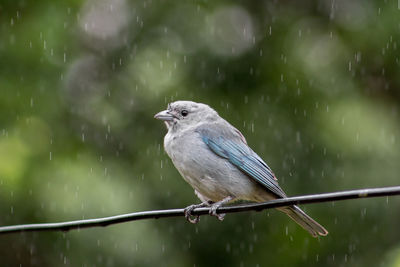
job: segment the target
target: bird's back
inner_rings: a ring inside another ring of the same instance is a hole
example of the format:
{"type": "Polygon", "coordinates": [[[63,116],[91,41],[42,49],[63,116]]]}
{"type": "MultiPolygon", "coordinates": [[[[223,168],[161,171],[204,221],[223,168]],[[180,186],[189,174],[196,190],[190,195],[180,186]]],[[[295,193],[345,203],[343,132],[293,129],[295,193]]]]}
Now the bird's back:
{"type": "Polygon", "coordinates": [[[186,181],[197,191],[209,200],[216,202],[228,196],[232,196],[236,198],[260,202],[275,198],[272,194],[259,184],[249,177],[226,159],[219,156],[209,148],[202,138],[200,129],[209,128],[211,125],[203,124],[198,126],[175,132],[169,131],[164,140],[164,146],[167,153],[172,160],[174,165],[186,181]]]}

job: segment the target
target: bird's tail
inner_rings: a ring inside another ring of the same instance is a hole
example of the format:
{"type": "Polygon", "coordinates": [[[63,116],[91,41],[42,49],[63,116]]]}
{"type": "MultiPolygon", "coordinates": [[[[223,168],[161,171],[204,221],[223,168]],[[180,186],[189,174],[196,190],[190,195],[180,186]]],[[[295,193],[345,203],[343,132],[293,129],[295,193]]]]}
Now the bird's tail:
{"type": "Polygon", "coordinates": [[[278,208],[280,209],[279,210],[285,213],[298,224],[307,231],[314,237],[323,236],[327,236],[328,232],[325,228],[318,223],[309,216],[297,206],[293,205],[294,206],[278,208]]]}

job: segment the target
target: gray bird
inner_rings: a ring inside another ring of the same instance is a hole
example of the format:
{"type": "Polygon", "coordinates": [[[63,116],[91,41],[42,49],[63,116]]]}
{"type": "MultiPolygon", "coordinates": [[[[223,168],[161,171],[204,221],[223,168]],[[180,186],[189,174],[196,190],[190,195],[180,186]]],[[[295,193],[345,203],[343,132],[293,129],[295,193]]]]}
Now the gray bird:
{"type": "MultiPolygon", "coordinates": [[[[285,194],[278,184],[277,179],[268,165],[250,148],[241,132],[219,116],[217,112],[207,105],[188,101],[177,101],[168,105],[167,109],[156,114],[155,118],[164,121],[168,131],[164,139],[164,148],[182,177],[194,188],[195,193],[203,203],[189,206],[185,210],[185,216],[188,221],[196,224],[200,218],[191,219],[191,212],[198,207],[210,206],[210,214],[216,216],[219,220],[223,220],[225,214],[216,214],[217,208],[224,204],[239,200],[245,200],[257,202],[262,202],[279,198],[287,198],[285,194]]],[[[285,213],[314,237],[327,235],[328,231],[295,205],[287,207],[276,208],[285,213]]]]}

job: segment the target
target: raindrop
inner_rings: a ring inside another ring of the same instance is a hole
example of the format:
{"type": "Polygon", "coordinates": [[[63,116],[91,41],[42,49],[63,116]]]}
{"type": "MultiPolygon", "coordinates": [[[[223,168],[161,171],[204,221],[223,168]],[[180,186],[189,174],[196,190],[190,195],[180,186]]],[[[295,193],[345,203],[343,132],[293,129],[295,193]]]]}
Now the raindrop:
{"type": "Polygon", "coordinates": [[[249,247],[249,253],[253,253],[254,248],[253,250],[253,244],[250,244],[249,247]]]}
{"type": "Polygon", "coordinates": [[[366,216],[367,210],[368,209],[364,208],[361,210],[361,217],[364,218],[366,216]]]}
{"type": "Polygon", "coordinates": [[[226,247],[226,251],[228,254],[231,250],[231,246],[230,243],[227,243],[226,247]]]}
{"type": "Polygon", "coordinates": [[[335,9],[335,0],[332,0],[331,5],[330,15],[330,19],[333,20],[335,16],[335,11],[334,13],[335,9]]]}
{"type": "Polygon", "coordinates": [[[362,55],[360,51],[358,53],[357,51],[356,57],[356,61],[359,62],[361,61],[361,57],[362,55]]]}

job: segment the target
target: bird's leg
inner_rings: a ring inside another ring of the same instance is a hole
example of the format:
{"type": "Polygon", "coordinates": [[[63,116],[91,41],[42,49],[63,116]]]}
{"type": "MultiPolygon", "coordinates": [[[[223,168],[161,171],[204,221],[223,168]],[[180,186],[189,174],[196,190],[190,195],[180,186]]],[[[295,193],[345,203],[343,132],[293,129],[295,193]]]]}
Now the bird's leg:
{"type": "Polygon", "coordinates": [[[184,213],[185,217],[189,222],[194,224],[198,223],[200,219],[199,215],[195,215],[195,218],[193,219],[191,218],[192,214],[191,213],[194,209],[203,207],[210,206],[211,202],[209,201],[205,201],[199,204],[194,204],[189,206],[184,209],[184,213]]]}
{"type": "Polygon", "coordinates": [[[224,204],[229,202],[233,200],[235,198],[231,196],[227,196],[229,197],[226,197],[220,201],[216,202],[211,205],[209,214],[218,218],[218,220],[222,221],[224,218],[226,214],[218,214],[217,215],[216,210],[224,204]]]}

